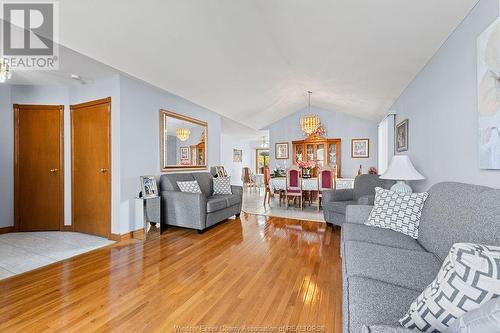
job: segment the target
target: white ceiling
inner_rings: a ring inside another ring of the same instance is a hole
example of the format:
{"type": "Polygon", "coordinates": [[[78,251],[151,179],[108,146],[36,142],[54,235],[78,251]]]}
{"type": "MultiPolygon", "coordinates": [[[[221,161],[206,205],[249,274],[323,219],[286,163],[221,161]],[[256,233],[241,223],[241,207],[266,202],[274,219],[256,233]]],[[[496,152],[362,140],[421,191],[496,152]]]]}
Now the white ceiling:
{"type": "Polygon", "coordinates": [[[478,0],[385,0],[373,1],[351,0],[162,0],[125,1],[115,0],[61,0],[60,5],[60,35],[62,44],[124,72],[183,97],[255,129],[259,129],[305,106],[307,102],[306,90],[313,90],[313,105],[374,119],[382,116],[411,80],[430,58],[478,0]]]}

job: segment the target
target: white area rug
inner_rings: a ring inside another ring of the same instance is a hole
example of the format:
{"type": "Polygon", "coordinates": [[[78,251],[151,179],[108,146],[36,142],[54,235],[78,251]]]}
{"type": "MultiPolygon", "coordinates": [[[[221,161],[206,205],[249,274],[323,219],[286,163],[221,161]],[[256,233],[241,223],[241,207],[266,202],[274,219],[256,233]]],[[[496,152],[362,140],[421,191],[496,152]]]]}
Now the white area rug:
{"type": "Polygon", "coordinates": [[[75,232],[55,232],[29,232],[9,233],[0,235],[0,280],[53,263],[114,243],[114,242],[104,238],[75,232]]]}
{"type": "Polygon", "coordinates": [[[249,188],[244,190],[243,197],[243,206],[242,210],[247,213],[252,214],[287,218],[314,221],[325,222],[322,210],[317,212],[317,205],[313,203],[310,207],[308,204],[304,204],[303,210],[295,207],[290,207],[286,208],[284,202],[280,208],[279,204],[279,200],[277,196],[271,199],[270,206],[266,202],[266,206],[263,205],[264,195],[264,190],[259,191],[258,189],[249,188]]]}

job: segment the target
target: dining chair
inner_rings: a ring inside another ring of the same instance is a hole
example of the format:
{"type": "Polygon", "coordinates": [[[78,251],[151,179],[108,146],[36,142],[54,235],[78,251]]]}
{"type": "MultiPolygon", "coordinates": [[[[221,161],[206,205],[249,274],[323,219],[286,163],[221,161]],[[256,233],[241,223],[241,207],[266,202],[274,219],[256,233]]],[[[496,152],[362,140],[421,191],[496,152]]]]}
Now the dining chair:
{"type": "Polygon", "coordinates": [[[249,167],[243,167],[242,172],[242,179],[244,187],[246,186],[246,188],[250,187],[254,187],[256,186],[254,178],[249,167]]]}
{"type": "Polygon", "coordinates": [[[336,165],[332,168],[328,166],[323,167],[319,168],[318,173],[318,211],[320,210],[322,201],[322,191],[336,189],[337,174],[336,169],[336,165]]]}
{"type": "Polygon", "coordinates": [[[271,193],[270,182],[270,170],[268,166],[265,166],[264,169],[264,186],[265,190],[264,201],[264,208],[266,205],[266,201],[267,199],[267,204],[270,205],[270,199],[272,192],[271,193]]]}
{"type": "Polygon", "coordinates": [[[299,198],[300,202],[300,208],[303,209],[303,205],[302,194],[303,196],[302,187],[302,183],[301,170],[298,166],[293,166],[286,170],[286,181],[285,196],[286,206],[288,209],[289,203],[289,199],[292,198],[294,199],[299,198]]]}

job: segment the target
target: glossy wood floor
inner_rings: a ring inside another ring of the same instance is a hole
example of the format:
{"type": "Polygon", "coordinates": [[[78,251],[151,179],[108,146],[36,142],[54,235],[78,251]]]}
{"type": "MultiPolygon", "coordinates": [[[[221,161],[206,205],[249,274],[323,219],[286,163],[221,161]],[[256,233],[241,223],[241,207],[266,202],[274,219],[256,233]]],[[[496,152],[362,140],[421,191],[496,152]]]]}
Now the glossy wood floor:
{"type": "Polygon", "coordinates": [[[134,241],[98,250],[18,276],[0,282],[0,332],[201,332],[202,325],[206,329],[226,327],[268,327],[268,332],[277,332],[280,326],[314,325],[326,332],[341,332],[341,310],[342,296],[339,248],[339,231],[320,223],[242,214],[241,219],[229,220],[200,235],[188,229],[168,228],[160,238],[146,241],[134,241]]]}

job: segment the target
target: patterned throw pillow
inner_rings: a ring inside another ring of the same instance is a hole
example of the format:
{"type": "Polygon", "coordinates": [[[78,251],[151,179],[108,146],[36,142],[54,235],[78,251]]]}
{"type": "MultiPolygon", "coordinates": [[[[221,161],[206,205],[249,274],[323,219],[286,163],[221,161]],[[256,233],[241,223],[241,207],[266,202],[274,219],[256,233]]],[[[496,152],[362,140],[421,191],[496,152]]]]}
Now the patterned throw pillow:
{"type": "Polygon", "coordinates": [[[197,181],[195,180],[193,181],[178,181],[177,184],[178,185],[181,192],[196,193],[202,193],[202,192],[197,181]]]}
{"type": "Polygon", "coordinates": [[[229,177],[218,177],[213,179],[214,183],[213,184],[213,195],[225,195],[232,194],[231,187],[231,178],[229,177]]]}
{"type": "Polygon", "coordinates": [[[378,187],[374,189],[376,193],[375,197],[374,206],[368,220],[365,224],[367,225],[389,229],[403,233],[416,239],[418,238],[418,229],[421,215],[424,203],[428,196],[428,193],[401,193],[388,190],[378,187]]]}
{"type": "Polygon", "coordinates": [[[417,329],[423,332],[447,332],[455,319],[479,307],[493,298],[500,296],[500,247],[489,246],[466,243],[458,243],[453,245],[434,281],[423,291],[411,305],[409,311],[399,322],[406,328],[417,329]]]}

